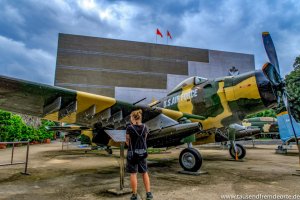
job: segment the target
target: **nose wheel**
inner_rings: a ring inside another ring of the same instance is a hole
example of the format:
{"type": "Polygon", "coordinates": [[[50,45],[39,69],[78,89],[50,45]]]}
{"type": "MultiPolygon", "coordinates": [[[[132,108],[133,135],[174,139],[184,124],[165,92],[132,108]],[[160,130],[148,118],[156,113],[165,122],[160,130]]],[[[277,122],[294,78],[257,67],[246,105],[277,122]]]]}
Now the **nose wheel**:
{"type": "Polygon", "coordinates": [[[229,152],[232,158],[235,159],[236,159],[236,155],[238,158],[239,159],[243,159],[246,155],[246,149],[244,148],[245,147],[239,144],[235,144],[235,145],[230,145],[229,152]],[[235,146],[235,148],[233,147],[235,146]]]}
{"type": "Polygon", "coordinates": [[[185,171],[196,172],[201,168],[202,162],[202,157],[201,155],[196,149],[192,148],[185,148],[180,154],[179,158],[179,162],[181,166],[185,171]]]}

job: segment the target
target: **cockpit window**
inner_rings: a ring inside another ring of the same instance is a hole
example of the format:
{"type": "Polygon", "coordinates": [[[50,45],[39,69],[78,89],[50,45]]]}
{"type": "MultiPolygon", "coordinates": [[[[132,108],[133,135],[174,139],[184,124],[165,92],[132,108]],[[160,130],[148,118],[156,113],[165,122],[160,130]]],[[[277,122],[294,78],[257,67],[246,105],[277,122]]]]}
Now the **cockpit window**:
{"type": "Polygon", "coordinates": [[[194,83],[195,85],[199,85],[207,81],[207,79],[205,78],[196,76],[194,79],[194,83]]]}
{"type": "Polygon", "coordinates": [[[184,87],[188,85],[198,85],[203,83],[208,80],[206,78],[198,77],[191,77],[185,80],[180,83],[172,90],[171,91],[168,95],[170,95],[178,91],[184,87]]]}
{"type": "Polygon", "coordinates": [[[178,91],[182,88],[188,85],[189,85],[193,84],[194,80],[194,77],[189,77],[191,78],[188,78],[181,82],[175,87],[172,89],[168,95],[170,95],[178,91]]]}

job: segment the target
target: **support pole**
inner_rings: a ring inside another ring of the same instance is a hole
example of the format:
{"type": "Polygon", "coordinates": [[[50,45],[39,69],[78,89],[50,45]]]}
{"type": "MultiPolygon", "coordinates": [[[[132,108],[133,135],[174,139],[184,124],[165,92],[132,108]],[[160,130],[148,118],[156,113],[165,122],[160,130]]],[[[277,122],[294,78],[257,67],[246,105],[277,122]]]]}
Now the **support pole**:
{"type": "Polygon", "coordinates": [[[22,171],[21,174],[28,175],[30,175],[27,172],[29,156],[29,141],[20,141],[18,142],[0,142],[0,144],[12,144],[13,146],[12,145],[11,157],[11,161],[8,163],[0,163],[0,166],[5,166],[14,165],[25,164],[25,168],[23,173],[22,171]],[[26,161],[24,162],[14,162],[14,154],[15,144],[27,144],[26,159],[26,161]]]}
{"type": "Polygon", "coordinates": [[[299,167],[300,165],[300,146],[299,141],[296,137],[298,151],[299,159],[299,167]]]}
{"type": "Polygon", "coordinates": [[[29,152],[29,142],[28,140],[27,146],[26,159],[25,164],[25,168],[23,173],[21,174],[25,175],[29,175],[31,174],[27,173],[28,164],[29,152]]]}
{"type": "Polygon", "coordinates": [[[255,147],[255,142],[253,138],[252,137],[252,143],[254,149],[255,147]]]}
{"type": "Polygon", "coordinates": [[[12,149],[11,162],[11,164],[13,164],[14,152],[14,144],[13,142],[12,146],[13,144],[12,149]]]}
{"type": "Polygon", "coordinates": [[[120,190],[123,190],[124,188],[124,173],[125,175],[124,166],[124,142],[121,142],[120,147],[120,190]]]}
{"type": "Polygon", "coordinates": [[[120,186],[119,184],[120,188],[118,189],[112,189],[108,190],[108,192],[116,195],[121,195],[128,194],[132,192],[130,188],[125,188],[124,185],[124,178],[125,174],[124,165],[124,158],[125,158],[124,154],[124,150],[126,139],[126,130],[105,130],[106,133],[111,137],[114,142],[119,142],[120,144],[120,186]]]}

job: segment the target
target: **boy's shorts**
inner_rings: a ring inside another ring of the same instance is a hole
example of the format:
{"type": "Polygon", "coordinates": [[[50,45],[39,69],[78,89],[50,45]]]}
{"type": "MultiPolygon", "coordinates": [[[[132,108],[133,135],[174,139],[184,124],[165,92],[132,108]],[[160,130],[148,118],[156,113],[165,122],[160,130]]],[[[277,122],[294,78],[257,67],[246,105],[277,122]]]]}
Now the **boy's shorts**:
{"type": "Polygon", "coordinates": [[[126,171],[129,173],[138,173],[136,172],[142,173],[146,173],[148,170],[147,164],[147,160],[146,158],[141,160],[135,161],[130,161],[127,159],[126,167],[126,171]]]}

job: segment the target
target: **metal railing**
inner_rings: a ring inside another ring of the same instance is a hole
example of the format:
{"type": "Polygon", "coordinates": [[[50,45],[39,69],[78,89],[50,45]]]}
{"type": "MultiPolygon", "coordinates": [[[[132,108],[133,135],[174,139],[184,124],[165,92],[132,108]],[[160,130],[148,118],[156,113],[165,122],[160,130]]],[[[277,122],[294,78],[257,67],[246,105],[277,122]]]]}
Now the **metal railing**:
{"type": "Polygon", "coordinates": [[[11,159],[10,163],[5,163],[1,164],[0,162],[0,166],[5,166],[14,165],[25,164],[25,167],[24,172],[20,172],[25,175],[30,175],[27,172],[28,165],[29,151],[29,141],[20,141],[18,142],[0,142],[0,144],[12,144],[11,159]],[[14,162],[14,156],[15,144],[27,144],[26,159],[24,162],[14,162]]]}

